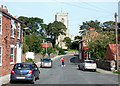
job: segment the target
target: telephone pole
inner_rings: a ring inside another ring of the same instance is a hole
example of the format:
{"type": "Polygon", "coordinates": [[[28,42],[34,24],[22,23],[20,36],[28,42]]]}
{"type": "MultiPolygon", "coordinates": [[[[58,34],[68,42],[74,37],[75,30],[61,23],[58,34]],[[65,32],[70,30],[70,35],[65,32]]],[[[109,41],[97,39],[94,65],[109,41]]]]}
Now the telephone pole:
{"type": "Polygon", "coordinates": [[[119,71],[119,60],[118,56],[119,58],[118,53],[118,27],[117,20],[117,16],[118,16],[116,12],[114,16],[115,18],[115,28],[116,40],[116,58],[117,62],[116,60],[117,64],[117,71],[119,71]]]}

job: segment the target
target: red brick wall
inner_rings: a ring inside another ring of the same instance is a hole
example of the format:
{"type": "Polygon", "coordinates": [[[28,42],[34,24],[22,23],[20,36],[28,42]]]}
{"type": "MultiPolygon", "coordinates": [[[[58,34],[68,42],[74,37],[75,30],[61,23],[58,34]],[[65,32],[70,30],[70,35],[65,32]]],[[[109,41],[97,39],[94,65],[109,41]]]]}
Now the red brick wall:
{"type": "Polygon", "coordinates": [[[114,56],[112,52],[111,51],[110,47],[107,48],[106,56],[107,60],[114,60],[114,56]]]}
{"type": "MultiPolygon", "coordinates": [[[[21,41],[22,40],[18,40],[17,37],[17,30],[19,29],[15,29],[15,35],[14,33],[15,37],[16,38],[12,38],[10,37],[11,33],[11,21],[8,17],[4,16],[2,18],[2,35],[0,35],[0,40],[1,38],[0,42],[0,46],[2,46],[2,66],[0,66],[0,76],[4,76],[5,75],[10,74],[11,70],[13,67],[13,65],[16,63],[16,56],[17,50],[18,49],[14,48],[15,49],[14,56],[15,54],[14,59],[14,64],[11,64],[10,63],[10,45],[15,45],[16,46],[17,41],[21,41]]],[[[16,22],[16,26],[17,28],[17,24],[16,22]]]]}
{"type": "MultiPolygon", "coordinates": [[[[108,46],[106,54],[107,60],[116,60],[116,44],[109,44],[109,46],[108,46]]],[[[118,44],[118,49],[119,53],[118,60],[120,60],[120,44],[118,44]]]]}

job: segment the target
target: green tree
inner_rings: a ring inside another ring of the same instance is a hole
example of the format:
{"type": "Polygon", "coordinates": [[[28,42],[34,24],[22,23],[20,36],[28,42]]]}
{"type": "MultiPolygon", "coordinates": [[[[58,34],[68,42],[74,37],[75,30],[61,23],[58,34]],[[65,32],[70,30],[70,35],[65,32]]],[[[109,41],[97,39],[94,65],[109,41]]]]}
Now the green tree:
{"type": "MultiPolygon", "coordinates": [[[[100,22],[96,22],[96,23],[92,21],[91,23],[91,21],[89,22],[83,23],[80,28],[82,27],[83,28],[84,26],[84,30],[86,27],[87,31],[90,26],[95,28],[95,30],[98,34],[98,36],[94,38],[94,37],[90,39],[88,43],[89,50],[91,53],[93,58],[94,57],[100,59],[106,59],[106,55],[105,57],[106,53],[106,51],[109,43],[110,44],[114,44],[115,42],[115,22],[111,21],[107,21],[102,24],[100,22]]],[[[89,33],[89,31],[87,35],[86,34],[82,35],[85,37],[90,35],[88,35],[89,33]]],[[[84,31],[83,32],[84,34],[84,31]]]]}
{"type": "Polygon", "coordinates": [[[111,40],[111,37],[108,35],[102,34],[104,33],[99,33],[99,36],[96,38],[91,39],[88,43],[88,46],[90,50],[89,50],[91,53],[93,58],[94,57],[100,59],[104,59],[106,58],[105,54],[106,56],[106,52],[108,45],[108,44],[112,44],[114,42],[109,40],[111,40]]]}
{"type": "Polygon", "coordinates": [[[82,37],[80,36],[75,36],[74,40],[71,45],[71,49],[74,49],[79,50],[79,44],[82,39],[82,37]]]}
{"type": "Polygon", "coordinates": [[[56,40],[57,40],[59,35],[62,34],[62,35],[66,35],[65,32],[67,30],[66,26],[61,22],[55,21],[53,23],[49,23],[47,26],[46,31],[47,34],[50,38],[51,43],[53,44],[53,48],[55,48],[56,40]]]}
{"type": "Polygon", "coordinates": [[[39,53],[41,50],[40,42],[41,44],[42,40],[40,40],[40,37],[35,34],[37,33],[32,33],[34,34],[28,35],[27,35],[26,39],[27,37],[26,44],[28,45],[30,53],[31,52],[39,53]]]}
{"type": "Polygon", "coordinates": [[[46,35],[44,34],[45,32],[45,27],[48,25],[44,24],[43,23],[43,19],[35,17],[33,17],[27,18],[29,17],[20,16],[18,19],[23,22],[22,26],[24,39],[23,46],[23,53],[28,52],[26,51],[36,52],[34,53],[39,53],[41,49],[40,42],[41,44],[42,40],[46,38],[46,35]],[[26,28],[29,28],[25,30],[24,28],[28,27],[26,28]]]}
{"type": "Polygon", "coordinates": [[[94,27],[96,30],[97,31],[101,31],[102,28],[100,27],[101,25],[99,21],[97,20],[93,21],[92,19],[91,21],[87,21],[82,23],[82,25],[80,25],[80,30],[84,30],[84,31],[80,31],[80,34],[84,34],[84,32],[85,31],[89,29],[90,27],[94,27]]]}
{"type": "Polygon", "coordinates": [[[70,49],[72,42],[71,44],[71,39],[69,37],[65,37],[63,41],[64,43],[65,41],[65,45],[69,48],[67,49],[70,49]]]}

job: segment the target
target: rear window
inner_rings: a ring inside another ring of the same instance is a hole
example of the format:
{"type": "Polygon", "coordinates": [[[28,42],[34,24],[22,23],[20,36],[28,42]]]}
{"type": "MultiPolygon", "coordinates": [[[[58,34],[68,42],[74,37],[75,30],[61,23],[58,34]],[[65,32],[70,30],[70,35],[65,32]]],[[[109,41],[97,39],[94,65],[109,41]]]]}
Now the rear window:
{"type": "Polygon", "coordinates": [[[44,59],[41,61],[46,62],[51,62],[51,60],[49,59],[44,59]]]}
{"type": "Polygon", "coordinates": [[[96,63],[93,61],[84,61],[87,63],[96,63]]]}
{"type": "Polygon", "coordinates": [[[22,64],[16,64],[14,67],[14,69],[27,70],[31,69],[32,67],[32,66],[28,64],[24,64],[20,63],[22,64]]]}

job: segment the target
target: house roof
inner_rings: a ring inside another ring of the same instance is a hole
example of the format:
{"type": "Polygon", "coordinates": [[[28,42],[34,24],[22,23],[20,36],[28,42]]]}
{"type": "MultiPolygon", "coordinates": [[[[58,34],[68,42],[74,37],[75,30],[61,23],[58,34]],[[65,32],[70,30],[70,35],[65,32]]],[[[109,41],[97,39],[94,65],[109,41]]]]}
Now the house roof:
{"type": "MultiPolygon", "coordinates": [[[[13,19],[21,23],[23,23],[23,22],[19,20],[14,16],[13,16],[9,13],[8,12],[7,8],[4,9],[3,6],[0,6],[0,12],[4,15],[13,19]]],[[[6,6],[5,5],[5,7],[6,7],[6,6]]]]}
{"type": "MultiPolygon", "coordinates": [[[[116,44],[109,44],[109,46],[113,54],[116,55],[116,44]]],[[[120,44],[118,44],[118,52],[120,56],[120,44]]]]}
{"type": "Polygon", "coordinates": [[[90,29],[85,32],[86,34],[86,35],[83,39],[83,41],[89,40],[98,36],[98,33],[96,32],[94,27],[90,27],[92,28],[88,28],[90,29]]]}

